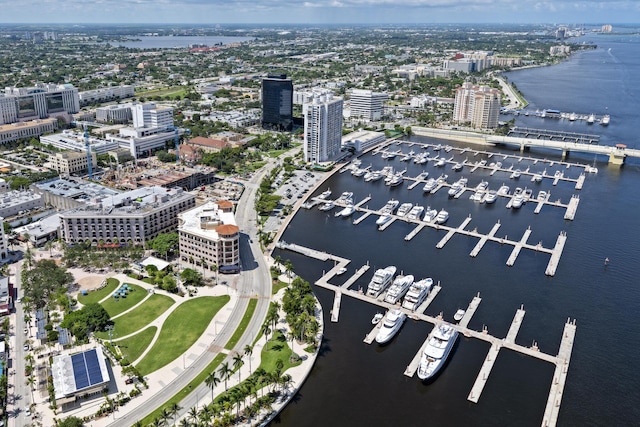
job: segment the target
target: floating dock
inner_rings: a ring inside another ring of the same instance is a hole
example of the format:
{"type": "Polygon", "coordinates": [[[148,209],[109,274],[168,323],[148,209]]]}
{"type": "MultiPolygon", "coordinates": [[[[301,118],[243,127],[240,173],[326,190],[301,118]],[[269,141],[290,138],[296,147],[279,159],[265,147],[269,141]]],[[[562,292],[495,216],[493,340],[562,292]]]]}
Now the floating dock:
{"type": "Polygon", "coordinates": [[[514,246],[513,250],[506,263],[507,266],[513,266],[521,250],[526,243],[527,240],[531,233],[532,232],[530,227],[524,232],[523,236],[519,242],[514,246]]]}
{"type": "Polygon", "coordinates": [[[463,317],[458,324],[463,328],[467,328],[468,324],[475,313],[482,299],[478,293],[476,297],[474,297],[467,308],[463,317]]]}
{"type": "Polygon", "coordinates": [[[554,276],[567,238],[566,233],[562,232],[558,237],[545,273],[548,276],[554,276]]]}
{"type": "Polygon", "coordinates": [[[564,216],[564,219],[568,220],[572,220],[576,217],[575,216],[579,202],[579,196],[575,195],[573,195],[567,207],[567,209],[564,216]]]}
{"type": "Polygon", "coordinates": [[[484,245],[489,239],[494,237],[495,234],[500,227],[501,225],[499,221],[492,227],[492,228],[488,234],[482,236],[474,248],[470,253],[471,258],[472,257],[476,257],[477,256],[484,245]]]}
{"type": "Polygon", "coordinates": [[[455,229],[450,229],[446,235],[436,244],[436,248],[440,249],[444,247],[449,240],[453,237],[453,235],[464,230],[464,228],[468,225],[471,220],[471,216],[468,216],[463,222],[462,224],[455,229]]]}

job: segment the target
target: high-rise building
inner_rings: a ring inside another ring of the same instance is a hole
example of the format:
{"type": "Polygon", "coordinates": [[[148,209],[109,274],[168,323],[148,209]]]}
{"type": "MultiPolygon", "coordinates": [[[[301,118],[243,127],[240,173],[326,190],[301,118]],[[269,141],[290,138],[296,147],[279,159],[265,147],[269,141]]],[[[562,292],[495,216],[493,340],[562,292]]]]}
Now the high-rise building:
{"type": "Polygon", "coordinates": [[[305,162],[310,162],[314,163],[327,161],[339,153],[341,148],[342,130],[343,116],[342,118],[343,103],[343,99],[329,94],[316,97],[309,103],[303,105],[304,127],[304,156],[305,162]]]}
{"type": "Polygon", "coordinates": [[[459,123],[470,123],[472,127],[478,128],[491,129],[496,128],[498,123],[498,119],[501,103],[501,93],[499,90],[485,86],[476,86],[466,82],[456,90],[454,109],[453,120],[459,123]]]}
{"type": "Polygon", "coordinates": [[[369,90],[354,89],[351,93],[350,104],[350,118],[355,119],[361,119],[365,121],[377,121],[381,119],[384,111],[384,101],[388,99],[388,95],[385,93],[380,93],[369,90]]]}
{"type": "Polygon", "coordinates": [[[289,131],[293,129],[293,84],[291,80],[286,77],[286,74],[270,75],[262,80],[262,127],[266,129],[289,131]]]}
{"type": "Polygon", "coordinates": [[[72,114],[79,112],[79,98],[77,89],[69,84],[56,85],[52,84],[43,84],[41,83],[33,87],[25,88],[5,87],[4,95],[0,95],[0,125],[20,121],[24,121],[47,118],[51,115],[72,114]]]}

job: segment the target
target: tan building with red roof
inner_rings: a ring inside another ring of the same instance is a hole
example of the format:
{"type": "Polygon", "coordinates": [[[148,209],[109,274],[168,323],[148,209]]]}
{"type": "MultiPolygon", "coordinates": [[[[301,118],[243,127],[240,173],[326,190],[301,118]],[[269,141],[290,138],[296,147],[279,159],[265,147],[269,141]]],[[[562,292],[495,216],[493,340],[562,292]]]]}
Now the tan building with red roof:
{"type": "Polygon", "coordinates": [[[205,152],[217,152],[221,150],[226,147],[231,147],[232,145],[223,139],[215,139],[198,136],[193,138],[189,140],[188,145],[194,148],[199,149],[205,152]]]}
{"type": "Polygon", "coordinates": [[[240,268],[239,236],[240,230],[235,221],[232,202],[224,200],[215,202],[210,202],[180,214],[178,230],[179,238],[179,249],[181,262],[188,267],[200,267],[211,271],[216,267],[222,273],[230,273],[239,272],[240,268]]]}

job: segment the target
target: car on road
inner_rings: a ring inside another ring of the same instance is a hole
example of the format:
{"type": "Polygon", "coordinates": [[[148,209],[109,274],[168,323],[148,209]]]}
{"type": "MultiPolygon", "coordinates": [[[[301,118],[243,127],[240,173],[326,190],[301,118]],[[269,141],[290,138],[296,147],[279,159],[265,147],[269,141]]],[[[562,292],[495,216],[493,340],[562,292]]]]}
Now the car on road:
{"type": "Polygon", "coordinates": [[[27,416],[27,417],[31,415],[30,407],[28,406],[26,407],[25,408],[25,416],[27,416]]]}
{"type": "Polygon", "coordinates": [[[27,335],[28,333],[28,328],[24,328],[24,334],[27,335]]]}
{"type": "Polygon", "coordinates": [[[25,351],[29,351],[30,349],[29,345],[27,344],[26,343],[23,347],[24,352],[25,351]]]}

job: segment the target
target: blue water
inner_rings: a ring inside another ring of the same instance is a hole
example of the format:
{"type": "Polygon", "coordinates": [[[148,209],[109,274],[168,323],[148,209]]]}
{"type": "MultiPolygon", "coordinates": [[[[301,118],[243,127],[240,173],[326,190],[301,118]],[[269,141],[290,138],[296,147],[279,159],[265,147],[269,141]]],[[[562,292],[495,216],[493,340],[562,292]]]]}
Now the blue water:
{"type": "MultiPolygon", "coordinates": [[[[566,319],[577,319],[577,332],[558,422],[561,426],[637,425],[640,419],[638,358],[640,292],[638,258],[640,254],[638,207],[640,203],[640,161],[629,161],[621,170],[598,159],[599,174],[587,176],[584,188],[577,192],[569,182],[552,186],[550,180],[535,185],[524,178],[517,185],[552,191],[552,199],[567,202],[574,193],[581,197],[575,221],[564,221],[562,209],[546,207],[536,216],[531,202],[518,211],[505,209],[505,200],[488,207],[463,198],[449,201],[444,191],[425,197],[420,186],[408,191],[407,184],[391,189],[381,182],[367,183],[348,174],[337,174],[326,183],[336,194],[349,189],[359,200],[371,194],[370,208],[380,208],[390,197],[449,210],[449,225],[457,226],[470,214],[473,219],[467,228],[487,232],[498,219],[503,224],[496,235],[519,239],[529,225],[533,231],[529,241],[552,248],[559,233],[566,230],[568,240],[554,278],[543,275],[550,256],[523,250],[512,268],[505,265],[512,248],[488,242],[476,259],[468,256],[478,240],[457,235],[440,251],[434,247],[445,233],[426,228],[408,243],[402,238],[414,227],[396,222],[383,232],[377,231],[373,216],[358,225],[314,209],[297,213],[283,239],[352,259],[349,272],[336,281],[337,285],[367,261],[373,268],[354,285],[366,287],[374,269],[390,265],[418,277],[430,276],[442,282],[442,289],[426,313],[435,315],[441,312],[448,321],[479,292],[483,299],[469,326],[480,331],[485,324],[493,335],[504,338],[517,308],[522,304],[527,312],[515,342],[529,347],[535,339],[542,351],[556,355],[566,319]]],[[[429,324],[409,320],[389,346],[366,345],[361,341],[371,328],[370,320],[377,307],[343,297],[339,323],[329,322],[333,293],[314,287],[324,309],[326,329],[321,354],[312,373],[293,403],[273,423],[289,426],[322,425],[351,426],[355,425],[540,426],[555,366],[502,349],[477,405],[466,400],[488,350],[487,343],[461,337],[446,367],[435,381],[428,385],[402,374],[431,328],[429,324]]],[[[598,49],[574,54],[571,59],[556,66],[512,72],[508,76],[531,103],[530,109],[554,108],[569,112],[611,114],[610,126],[518,116],[517,125],[602,134],[602,144],[622,143],[638,148],[637,116],[640,109],[640,36],[591,36],[584,40],[596,42],[598,49]]],[[[284,250],[277,254],[292,261],[297,273],[312,283],[332,266],[284,250]]],[[[469,178],[469,187],[487,179],[494,190],[504,183],[515,186],[506,174],[481,172],[452,172],[448,166],[449,183],[462,173],[469,178]]],[[[440,169],[391,161],[398,168],[408,167],[407,176],[415,176],[423,169],[438,177],[440,169]]],[[[380,168],[386,161],[377,156],[365,155],[362,164],[380,168]]],[[[572,153],[569,161],[593,164],[592,155],[572,153]]],[[[526,155],[559,160],[558,153],[533,151],[526,155]]],[[[567,176],[578,177],[579,168],[562,169],[567,176]]],[[[543,168],[524,161],[521,167],[543,168]]],[[[560,168],[547,166],[550,173],[560,168]]],[[[471,155],[455,155],[460,160],[471,155]]],[[[413,137],[417,141],[434,141],[413,137]]]]}
{"type": "Polygon", "coordinates": [[[186,48],[194,44],[199,44],[206,45],[211,47],[221,43],[223,45],[251,40],[251,38],[245,37],[219,36],[137,36],[138,40],[122,42],[111,42],[111,44],[121,47],[147,49],[174,48],[186,48]]]}

